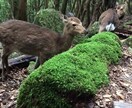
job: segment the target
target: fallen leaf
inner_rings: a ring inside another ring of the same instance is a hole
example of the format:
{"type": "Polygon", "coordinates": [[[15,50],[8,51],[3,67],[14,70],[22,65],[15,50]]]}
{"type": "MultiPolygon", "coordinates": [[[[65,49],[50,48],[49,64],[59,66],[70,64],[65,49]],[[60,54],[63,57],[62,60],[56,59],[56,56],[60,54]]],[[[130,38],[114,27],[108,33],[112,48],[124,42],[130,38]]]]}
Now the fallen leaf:
{"type": "Polygon", "coordinates": [[[130,77],[129,74],[128,75],[125,71],[124,73],[126,77],[130,77]]]}
{"type": "Polygon", "coordinates": [[[1,89],[0,92],[1,93],[5,91],[4,89],[1,89]]]}
{"type": "Polygon", "coordinates": [[[119,91],[116,91],[117,96],[121,98],[120,99],[124,100],[123,99],[125,98],[123,94],[122,95],[122,90],[117,90],[119,91]]]}
{"type": "Polygon", "coordinates": [[[131,85],[129,83],[121,82],[120,83],[121,85],[125,87],[129,87],[131,85]]]}
{"type": "Polygon", "coordinates": [[[105,98],[110,98],[112,96],[108,94],[107,94],[102,96],[105,98]]]}
{"type": "Polygon", "coordinates": [[[108,102],[112,101],[110,100],[112,99],[106,99],[103,101],[108,102]]]}

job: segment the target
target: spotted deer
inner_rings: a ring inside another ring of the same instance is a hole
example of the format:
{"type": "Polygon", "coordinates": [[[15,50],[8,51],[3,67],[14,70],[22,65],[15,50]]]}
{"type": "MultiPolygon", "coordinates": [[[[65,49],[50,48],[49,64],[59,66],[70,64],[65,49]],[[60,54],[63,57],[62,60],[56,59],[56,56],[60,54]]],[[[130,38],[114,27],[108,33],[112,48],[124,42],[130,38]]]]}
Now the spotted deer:
{"type": "Polygon", "coordinates": [[[99,32],[106,31],[112,31],[117,27],[118,27],[120,23],[120,19],[122,19],[124,17],[125,13],[125,4],[119,5],[118,3],[115,9],[113,9],[111,8],[103,12],[99,18],[99,32]]]}
{"type": "Polygon", "coordinates": [[[8,64],[8,56],[12,53],[17,51],[22,53],[25,54],[31,55],[38,56],[38,59],[36,64],[35,67],[36,68],[47,60],[55,55],[65,51],[69,49],[71,46],[74,36],[77,36],[75,35],[85,33],[86,29],[82,26],[82,23],[78,18],[74,17],[68,17],[70,18],[63,19],[64,25],[63,34],[60,34],[53,31],[49,29],[40,27],[40,26],[28,22],[17,20],[9,20],[0,24],[0,42],[1,42],[3,47],[2,62],[2,80],[4,77],[4,73],[5,69],[6,69],[8,73],[9,69],[8,64]]]}

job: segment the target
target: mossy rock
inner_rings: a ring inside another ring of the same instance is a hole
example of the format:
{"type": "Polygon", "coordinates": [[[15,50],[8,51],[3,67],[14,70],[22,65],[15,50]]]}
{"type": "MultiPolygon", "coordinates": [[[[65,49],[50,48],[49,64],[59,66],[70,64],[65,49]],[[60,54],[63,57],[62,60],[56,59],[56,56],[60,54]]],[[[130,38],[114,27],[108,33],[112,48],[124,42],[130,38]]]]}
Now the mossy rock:
{"type": "Polygon", "coordinates": [[[77,35],[76,37],[75,35],[72,45],[74,46],[80,43],[81,43],[86,40],[89,39],[89,35],[77,35]]]}
{"type": "Polygon", "coordinates": [[[123,45],[127,45],[127,46],[132,48],[132,36],[130,36],[126,39],[125,40],[123,43],[123,45]]]}
{"type": "Polygon", "coordinates": [[[91,94],[93,95],[104,85],[108,85],[109,81],[108,70],[108,66],[109,64],[118,62],[121,55],[121,47],[117,40],[118,40],[117,36],[115,34],[111,33],[103,32],[105,33],[98,34],[94,36],[87,42],[80,44],[77,45],[73,48],[63,53],[57,55],[51,59],[46,62],[41,66],[30,74],[27,79],[23,82],[19,90],[19,94],[17,103],[17,107],[20,108],[72,108],[72,106],[69,100],[68,96],[74,96],[75,100],[78,96],[84,95],[83,94],[87,95],[91,94]],[[106,40],[108,40],[108,45],[107,42],[102,40],[103,37],[106,40]]]}
{"type": "Polygon", "coordinates": [[[93,35],[97,33],[98,33],[99,29],[99,21],[98,23],[97,21],[93,23],[88,29],[89,35],[93,35]]]}
{"type": "Polygon", "coordinates": [[[35,19],[34,23],[38,24],[39,25],[50,29],[57,32],[62,33],[63,31],[64,24],[63,23],[61,19],[60,18],[59,12],[53,9],[41,9],[37,14],[35,17],[35,19]]]}

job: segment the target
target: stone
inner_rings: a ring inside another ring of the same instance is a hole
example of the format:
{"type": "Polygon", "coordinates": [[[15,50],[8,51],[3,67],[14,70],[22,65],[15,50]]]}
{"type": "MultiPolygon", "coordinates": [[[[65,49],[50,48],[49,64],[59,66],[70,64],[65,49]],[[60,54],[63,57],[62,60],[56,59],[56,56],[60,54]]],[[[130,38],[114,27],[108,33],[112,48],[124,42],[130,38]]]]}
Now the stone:
{"type": "Polygon", "coordinates": [[[114,107],[112,108],[132,108],[132,104],[130,103],[128,103],[120,101],[114,101],[113,104],[114,107]]]}

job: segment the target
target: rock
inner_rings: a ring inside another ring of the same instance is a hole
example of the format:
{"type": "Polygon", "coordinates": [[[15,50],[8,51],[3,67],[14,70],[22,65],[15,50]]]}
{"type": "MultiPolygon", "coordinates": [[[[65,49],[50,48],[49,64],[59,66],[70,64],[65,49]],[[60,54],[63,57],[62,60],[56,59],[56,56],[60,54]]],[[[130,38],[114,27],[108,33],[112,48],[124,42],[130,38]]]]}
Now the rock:
{"type": "Polygon", "coordinates": [[[118,101],[114,101],[113,104],[114,108],[132,108],[132,104],[123,102],[118,101]]]}
{"type": "Polygon", "coordinates": [[[130,37],[122,41],[123,43],[123,45],[127,45],[127,46],[132,48],[132,36],[130,36],[130,37]]]}

